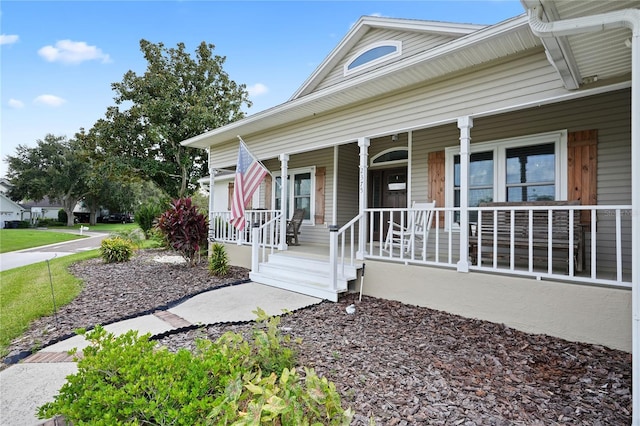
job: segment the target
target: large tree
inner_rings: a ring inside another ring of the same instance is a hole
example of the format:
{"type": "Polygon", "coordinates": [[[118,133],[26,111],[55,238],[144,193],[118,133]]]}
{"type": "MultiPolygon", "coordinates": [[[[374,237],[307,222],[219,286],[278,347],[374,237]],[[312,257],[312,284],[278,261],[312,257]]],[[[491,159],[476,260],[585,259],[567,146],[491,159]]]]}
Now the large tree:
{"type": "Polygon", "coordinates": [[[88,170],[88,166],[83,157],[80,148],[76,140],[67,140],[66,137],[49,134],[42,140],[38,140],[36,147],[30,148],[24,145],[18,145],[15,156],[7,156],[8,170],[7,176],[12,186],[9,195],[13,200],[29,199],[38,201],[46,196],[50,199],[61,203],[68,219],[67,226],[73,226],[74,222],[73,210],[86,192],[85,177],[88,170]]]}
{"type": "Polygon", "coordinates": [[[213,55],[214,45],[202,42],[195,51],[195,59],[188,54],[183,43],[179,43],[176,48],[167,48],[161,43],[155,44],[141,39],[140,46],[148,65],[143,76],[129,70],[125,75],[122,82],[112,84],[116,105],[108,109],[105,118],[96,123],[94,130],[104,152],[112,156],[116,156],[127,165],[129,172],[149,178],[172,197],[182,197],[191,193],[197,187],[197,179],[206,174],[206,158],[201,150],[183,147],[179,142],[194,136],[229,123],[243,117],[242,105],[251,106],[245,85],[239,85],[232,81],[223,69],[225,57],[213,55]]]}

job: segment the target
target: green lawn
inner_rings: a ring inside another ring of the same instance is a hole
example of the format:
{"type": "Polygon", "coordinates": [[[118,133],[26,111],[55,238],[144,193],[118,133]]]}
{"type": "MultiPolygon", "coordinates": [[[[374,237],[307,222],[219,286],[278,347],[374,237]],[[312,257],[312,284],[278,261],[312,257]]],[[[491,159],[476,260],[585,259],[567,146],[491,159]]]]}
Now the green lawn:
{"type": "Polygon", "coordinates": [[[47,261],[0,272],[0,357],[7,356],[7,348],[11,341],[21,335],[28,327],[31,321],[40,317],[53,314],[53,302],[51,284],[53,282],[55,301],[57,307],[67,304],[71,301],[80,293],[82,286],[82,281],[68,272],[68,266],[75,262],[99,256],[98,249],[54,259],[49,262],[51,270],[51,281],[47,261]]]}
{"type": "Polygon", "coordinates": [[[93,226],[83,224],[79,224],[72,227],[54,227],[47,230],[25,229],[0,229],[0,253],[14,251],[72,240],[85,237],[62,231],[74,230],[80,233],[80,226],[84,226],[89,228],[89,232],[102,232],[106,233],[127,232],[140,228],[136,223],[122,224],[118,223],[108,224],[101,223],[93,226]]]}
{"type": "Polygon", "coordinates": [[[0,253],[2,253],[34,247],[57,243],[83,238],[81,236],[68,233],[30,229],[0,229],[0,253]]]}

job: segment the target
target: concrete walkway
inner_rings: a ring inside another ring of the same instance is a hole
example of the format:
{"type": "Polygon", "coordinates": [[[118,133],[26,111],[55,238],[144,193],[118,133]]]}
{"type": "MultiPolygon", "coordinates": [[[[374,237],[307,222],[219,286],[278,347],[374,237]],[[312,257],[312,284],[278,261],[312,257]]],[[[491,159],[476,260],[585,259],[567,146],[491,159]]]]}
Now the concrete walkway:
{"type": "MultiPolygon", "coordinates": [[[[322,300],[308,296],[255,283],[250,282],[217,289],[197,295],[170,309],[108,325],[104,328],[116,335],[131,330],[136,330],[141,334],[150,333],[154,335],[197,324],[211,324],[235,321],[250,321],[256,319],[252,311],[259,307],[266,311],[268,315],[280,315],[285,310],[292,311],[321,302],[322,300]]],[[[0,372],[0,425],[40,425],[44,422],[36,418],[37,407],[52,400],[66,380],[66,376],[76,371],[76,365],[66,351],[73,348],[82,349],[88,344],[82,336],[76,336],[47,347],[16,364],[0,372]]]]}

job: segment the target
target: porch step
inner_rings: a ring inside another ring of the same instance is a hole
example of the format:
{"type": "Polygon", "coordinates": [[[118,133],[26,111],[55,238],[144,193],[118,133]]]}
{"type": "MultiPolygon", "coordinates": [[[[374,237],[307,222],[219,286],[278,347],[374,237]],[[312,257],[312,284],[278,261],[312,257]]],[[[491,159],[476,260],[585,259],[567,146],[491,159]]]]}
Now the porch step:
{"type": "Polygon", "coordinates": [[[305,294],[337,302],[339,294],[347,291],[349,281],[356,279],[358,270],[362,265],[350,266],[345,266],[344,272],[339,267],[338,275],[337,290],[332,289],[329,280],[329,260],[325,258],[304,256],[299,254],[280,253],[271,254],[267,262],[261,263],[258,271],[250,272],[250,279],[256,282],[305,294]]]}

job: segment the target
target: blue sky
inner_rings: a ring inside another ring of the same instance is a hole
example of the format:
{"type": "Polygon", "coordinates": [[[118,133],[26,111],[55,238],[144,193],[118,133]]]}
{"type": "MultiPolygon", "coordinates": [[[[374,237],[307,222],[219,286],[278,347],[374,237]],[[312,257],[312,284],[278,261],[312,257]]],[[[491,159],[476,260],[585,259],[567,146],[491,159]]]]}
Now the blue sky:
{"type": "Polygon", "coordinates": [[[141,75],[147,67],[138,43],[142,39],[172,47],[183,41],[191,55],[202,41],[216,45],[214,54],[227,57],[223,68],[235,82],[248,86],[253,107],[246,111],[251,114],[285,102],[301,85],[346,34],[354,23],[363,15],[481,24],[493,24],[523,13],[524,9],[518,0],[468,1],[238,1],[45,1],[4,0],[0,5],[0,128],[1,148],[0,177],[6,174],[5,155],[13,155],[18,144],[34,146],[49,133],[70,138],[82,128],[90,129],[97,120],[104,117],[107,107],[114,105],[111,83],[122,81],[123,76],[129,69],[141,75]]]}

